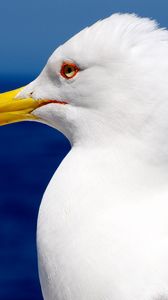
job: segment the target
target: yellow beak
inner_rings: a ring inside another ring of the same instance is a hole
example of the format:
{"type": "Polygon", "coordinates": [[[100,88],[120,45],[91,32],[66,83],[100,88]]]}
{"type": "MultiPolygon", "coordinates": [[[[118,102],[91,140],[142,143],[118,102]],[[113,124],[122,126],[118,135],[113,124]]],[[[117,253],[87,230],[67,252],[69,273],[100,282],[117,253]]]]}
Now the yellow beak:
{"type": "Polygon", "coordinates": [[[26,120],[33,120],[38,119],[37,117],[31,114],[32,111],[37,108],[43,105],[47,104],[51,102],[50,100],[35,100],[31,98],[19,99],[15,99],[16,95],[24,88],[20,88],[18,89],[0,94],[0,125],[4,125],[7,124],[21,121],[26,120]]]}

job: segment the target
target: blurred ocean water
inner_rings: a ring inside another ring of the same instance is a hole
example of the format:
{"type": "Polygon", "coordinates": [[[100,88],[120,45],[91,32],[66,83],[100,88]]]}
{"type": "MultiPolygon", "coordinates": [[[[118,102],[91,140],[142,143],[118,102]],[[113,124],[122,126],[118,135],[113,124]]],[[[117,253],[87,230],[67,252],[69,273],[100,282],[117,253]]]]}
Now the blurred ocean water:
{"type": "MultiPolygon", "coordinates": [[[[70,148],[69,142],[62,134],[55,130],[44,125],[32,122],[24,122],[0,127],[0,243],[0,300],[42,300],[42,298],[38,276],[36,249],[36,226],[38,211],[43,193],[51,177],[62,160],[68,152],[70,148]]],[[[27,78],[0,78],[0,92],[16,88],[24,85],[32,80],[32,78],[27,78]]]]}

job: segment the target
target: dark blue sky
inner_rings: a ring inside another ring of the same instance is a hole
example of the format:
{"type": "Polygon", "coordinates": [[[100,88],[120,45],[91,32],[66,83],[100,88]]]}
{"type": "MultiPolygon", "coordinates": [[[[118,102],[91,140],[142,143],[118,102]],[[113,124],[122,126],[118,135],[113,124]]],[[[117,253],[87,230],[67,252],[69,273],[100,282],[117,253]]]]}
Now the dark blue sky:
{"type": "MultiPolygon", "coordinates": [[[[0,300],[42,300],[37,268],[36,245],[36,226],[38,211],[43,193],[52,175],[71,147],[63,135],[53,129],[38,123],[25,122],[6,126],[0,128],[0,139],[1,143],[0,152],[0,239],[1,243],[0,252],[0,300]]],[[[86,26],[90,25],[99,19],[106,17],[115,12],[130,12],[156,19],[164,27],[168,26],[168,0],[162,0],[71,0],[0,0],[0,92],[26,84],[39,74],[48,58],[55,48],[86,26]]]]}
{"type": "Polygon", "coordinates": [[[30,74],[36,76],[44,65],[49,56],[55,48],[84,27],[95,22],[97,20],[105,17],[115,12],[134,12],[142,16],[146,16],[157,19],[161,26],[168,26],[168,0],[91,0],[82,1],[78,0],[31,0],[27,1],[23,0],[1,0],[0,9],[1,13],[0,20],[0,39],[1,43],[0,48],[0,76],[5,75],[12,76],[17,74],[23,76],[23,74],[30,74]]]}

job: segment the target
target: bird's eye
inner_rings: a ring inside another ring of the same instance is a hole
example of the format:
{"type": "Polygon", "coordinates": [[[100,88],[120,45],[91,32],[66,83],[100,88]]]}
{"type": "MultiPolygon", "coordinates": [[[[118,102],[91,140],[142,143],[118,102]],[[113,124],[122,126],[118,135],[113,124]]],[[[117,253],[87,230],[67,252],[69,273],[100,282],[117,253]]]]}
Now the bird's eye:
{"type": "Polygon", "coordinates": [[[75,64],[71,63],[65,63],[67,62],[63,63],[62,68],[61,66],[61,70],[60,72],[63,77],[67,79],[71,79],[72,78],[76,75],[79,70],[79,69],[75,64]]]}

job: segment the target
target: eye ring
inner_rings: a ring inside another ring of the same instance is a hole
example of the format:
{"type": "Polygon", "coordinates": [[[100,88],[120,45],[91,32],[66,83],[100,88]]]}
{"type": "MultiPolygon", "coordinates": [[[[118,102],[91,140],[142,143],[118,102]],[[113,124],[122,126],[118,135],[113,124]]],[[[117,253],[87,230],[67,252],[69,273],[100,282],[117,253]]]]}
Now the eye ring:
{"type": "Polygon", "coordinates": [[[76,65],[76,64],[68,62],[64,62],[61,67],[60,73],[64,78],[69,79],[73,78],[77,73],[78,73],[79,69],[76,65]]]}

